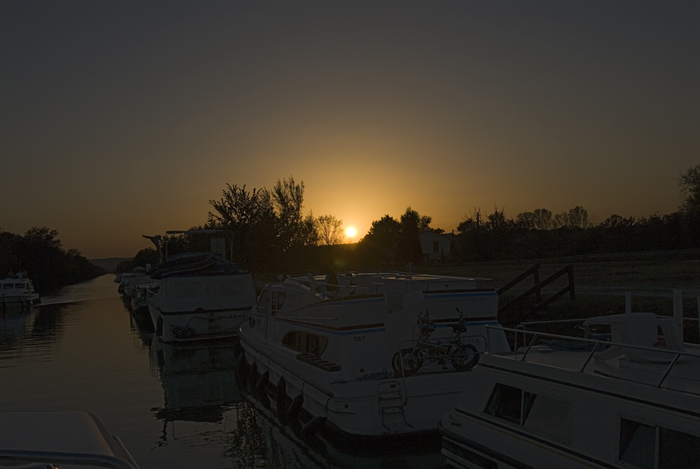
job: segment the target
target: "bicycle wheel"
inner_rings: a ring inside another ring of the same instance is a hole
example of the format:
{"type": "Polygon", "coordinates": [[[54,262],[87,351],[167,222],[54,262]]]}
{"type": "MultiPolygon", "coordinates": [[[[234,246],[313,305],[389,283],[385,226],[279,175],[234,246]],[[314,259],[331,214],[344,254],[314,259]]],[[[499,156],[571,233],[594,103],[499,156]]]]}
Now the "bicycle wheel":
{"type": "Polygon", "coordinates": [[[463,344],[459,345],[451,346],[448,353],[451,359],[451,363],[454,368],[459,371],[465,371],[474,367],[479,362],[479,354],[477,350],[474,346],[467,344],[463,344]]]}
{"type": "Polygon", "coordinates": [[[399,374],[399,376],[408,376],[417,372],[423,364],[422,358],[412,349],[405,349],[395,353],[392,359],[392,366],[395,372],[399,374]]]}

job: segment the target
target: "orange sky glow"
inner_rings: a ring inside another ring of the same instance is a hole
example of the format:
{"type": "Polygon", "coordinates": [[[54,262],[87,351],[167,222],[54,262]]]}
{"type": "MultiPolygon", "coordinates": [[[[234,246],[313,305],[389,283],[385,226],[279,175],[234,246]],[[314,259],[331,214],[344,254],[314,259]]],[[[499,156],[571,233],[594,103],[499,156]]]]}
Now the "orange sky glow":
{"type": "Polygon", "coordinates": [[[219,199],[227,183],[251,188],[272,187],[278,179],[291,177],[305,184],[305,212],[334,215],[357,229],[356,241],[383,215],[398,217],[409,207],[434,219],[432,225],[450,232],[477,207],[485,213],[504,208],[507,218],[542,207],[558,213],[580,205],[588,210],[590,221],[597,224],[613,214],[638,217],[675,212],[681,200],[676,180],[681,172],[700,163],[700,66],[700,8],[695,2],[635,2],[633,15],[626,5],[609,2],[421,2],[277,3],[274,7],[234,2],[177,4],[151,1],[124,4],[54,2],[14,3],[0,17],[2,48],[0,151],[3,163],[1,229],[21,234],[34,225],[57,229],[65,248],[75,248],[89,258],[129,257],[151,244],[141,236],[205,224],[212,199],[219,199]]]}

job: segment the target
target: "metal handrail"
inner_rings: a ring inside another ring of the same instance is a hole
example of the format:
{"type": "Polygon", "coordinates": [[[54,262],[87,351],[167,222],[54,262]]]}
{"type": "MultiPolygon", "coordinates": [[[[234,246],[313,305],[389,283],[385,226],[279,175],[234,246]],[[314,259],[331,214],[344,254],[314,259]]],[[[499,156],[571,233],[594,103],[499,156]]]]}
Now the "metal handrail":
{"type": "MultiPolygon", "coordinates": [[[[486,325],[486,333],[487,351],[490,350],[490,334],[492,329],[507,332],[519,333],[525,335],[532,335],[533,337],[519,361],[525,361],[527,354],[535,343],[540,338],[550,338],[585,343],[590,343],[594,345],[583,365],[577,371],[583,373],[601,345],[608,346],[616,346],[625,349],[632,349],[667,354],[672,357],[669,363],[655,387],[660,388],[669,375],[671,370],[679,361],[682,357],[686,357],[696,359],[700,361],[700,355],[674,350],[656,348],[610,341],[603,341],[594,339],[574,337],[557,334],[544,333],[524,330],[520,328],[516,329],[497,326],[486,325]]],[[[639,382],[643,384],[648,383],[639,382]]]]}

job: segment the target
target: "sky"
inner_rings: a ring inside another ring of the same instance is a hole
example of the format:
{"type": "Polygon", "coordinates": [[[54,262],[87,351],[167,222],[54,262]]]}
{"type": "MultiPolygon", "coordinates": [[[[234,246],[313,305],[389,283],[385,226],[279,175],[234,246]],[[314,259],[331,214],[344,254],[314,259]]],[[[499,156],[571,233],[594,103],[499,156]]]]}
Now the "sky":
{"type": "Polygon", "coordinates": [[[678,175],[700,162],[700,1],[333,1],[122,1],[118,2],[5,0],[0,7],[0,229],[20,234],[37,225],[57,230],[65,248],[75,248],[88,258],[131,257],[151,243],[140,235],[157,235],[206,223],[211,200],[220,199],[226,184],[271,189],[277,180],[291,177],[305,185],[305,213],[334,215],[363,236],[373,222],[388,214],[398,219],[408,206],[433,219],[432,226],[449,232],[479,207],[484,214],[503,209],[507,218],[543,207],[556,213],[581,205],[595,224],[614,214],[635,218],[675,212],[681,202],[678,175]]]}

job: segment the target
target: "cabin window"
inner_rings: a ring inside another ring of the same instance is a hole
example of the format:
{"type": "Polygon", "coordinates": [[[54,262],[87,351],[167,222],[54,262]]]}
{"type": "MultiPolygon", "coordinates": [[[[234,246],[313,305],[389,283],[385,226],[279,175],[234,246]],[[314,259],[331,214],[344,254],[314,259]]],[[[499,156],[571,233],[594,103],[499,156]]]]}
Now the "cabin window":
{"type": "Polygon", "coordinates": [[[530,432],[559,442],[570,444],[573,437],[573,422],[571,416],[572,407],[571,403],[541,395],[537,395],[525,392],[524,405],[524,429],[530,432]]]}
{"type": "Polygon", "coordinates": [[[523,391],[521,389],[501,384],[497,384],[494,389],[485,410],[485,413],[514,423],[521,424],[521,404],[523,391]]]}
{"type": "Polygon", "coordinates": [[[659,469],[666,469],[686,467],[700,467],[700,437],[682,432],[660,427],[659,438],[659,469]]]}
{"type": "Polygon", "coordinates": [[[267,289],[263,289],[258,299],[257,304],[257,309],[259,313],[264,314],[266,313],[267,299],[267,289]]]}
{"type": "Polygon", "coordinates": [[[436,252],[440,252],[439,246],[439,242],[437,241],[433,241],[433,252],[438,253],[436,252]]]}
{"type": "Polygon", "coordinates": [[[524,391],[518,388],[498,383],[494,388],[484,412],[495,417],[515,424],[522,427],[528,432],[567,444],[571,443],[573,431],[571,416],[573,405],[568,402],[524,391]]]}
{"type": "Polygon", "coordinates": [[[301,331],[291,331],[284,336],[282,340],[283,345],[301,353],[307,353],[319,357],[323,354],[328,344],[328,338],[326,337],[301,331]]]}
{"type": "Polygon", "coordinates": [[[271,311],[276,312],[281,310],[283,306],[286,299],[286,292],[282,291],[272,291],[271,307],[271,311]]]}
{"type": "Polygon", "coordinates": [[[647,469],[654,469],[656,430],[654,426],[647,425],[634,421],[622,418],[620,425],[620,433],[619,456],[620,461],[628,463],[636,467],[647,469]]]}
{"type": "Polygon", "coordinates": [[[644,469],[674,469],[682,467],[700,467],[700,437],[671,429],[646,424],[624,418],[620,418],[619,450],[619,460],[628,464],[633,467],[644,469]]]}
{"type": "Polygon", "coordinates": [[[13,288],[13,284],[11,284],[7,283],[3,285],[3,289],[11,289],[13,288]]]}

